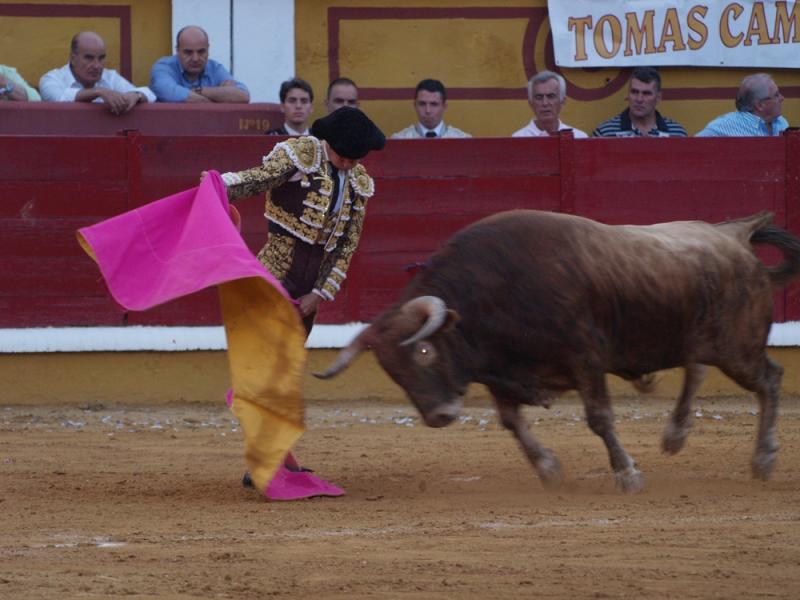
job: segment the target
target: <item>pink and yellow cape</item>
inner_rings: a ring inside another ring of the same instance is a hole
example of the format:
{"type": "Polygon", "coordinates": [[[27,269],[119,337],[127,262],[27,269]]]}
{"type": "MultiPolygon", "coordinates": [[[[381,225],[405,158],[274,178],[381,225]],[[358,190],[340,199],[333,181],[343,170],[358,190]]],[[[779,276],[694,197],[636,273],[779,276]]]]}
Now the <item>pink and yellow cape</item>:
{"type": "Polygon", "coordinates": [[[224,185],[218,173],[212,170],[200,186],[162,199],[78,231],[78,239],[83,248],[97,263],[113,298],[125,309],[141,311],[214,285],[218,287],[227,343],[232,385],[231,407],[242,427],[246,444],[245,459],[255,486],[271,499],[291,499],[322,495],[340,496],[344,492],[309,473],[290,471],[283,464],[304,429],[304,409],[301,392],[303,373],[306,361],[305,332],[294,302],[280,284],[258,261],[244,243],[231,217],[237,214],[229,205],[224,185]]]}

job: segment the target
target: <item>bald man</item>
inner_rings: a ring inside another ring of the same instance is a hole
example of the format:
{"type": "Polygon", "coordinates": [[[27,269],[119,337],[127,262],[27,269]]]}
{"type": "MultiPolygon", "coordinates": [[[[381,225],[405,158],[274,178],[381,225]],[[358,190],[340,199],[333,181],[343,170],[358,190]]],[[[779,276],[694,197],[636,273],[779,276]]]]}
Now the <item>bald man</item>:
{"type": "Polygon", "coordinates": [[[91,102],[104,103],[112,114],[119,115],[127,113],[140,103],[155,102],[156,97],[148,87],[136,87],[114,70],[105,68],[107,55],[105,41],[95,32],[84,31],[75,35],[71,42],[69,61],[64,67],[52,70],[42,77],[39,84],[42,99],[46,101],[65,102],[91,102]]]}
{"type": "Polygon", "coordinates": [[[188,26],[181,29],[176,36],[176,55],[160,58],[152,67],[150,86],[160,102],[180,102],[203,103],[211,102],[228,103],[248,103],[250,99],[249,90],[244,84],[234,79],[230,73],[221,63],[209,58],[209,40],[205,30],[196,26],[188,26]]]}

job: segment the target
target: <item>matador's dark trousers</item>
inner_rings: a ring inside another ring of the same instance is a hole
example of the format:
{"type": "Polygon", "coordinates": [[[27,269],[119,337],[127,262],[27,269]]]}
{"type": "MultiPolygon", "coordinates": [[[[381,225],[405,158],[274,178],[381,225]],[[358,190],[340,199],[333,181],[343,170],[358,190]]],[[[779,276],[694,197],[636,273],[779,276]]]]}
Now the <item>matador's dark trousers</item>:
{"type": "MultiPolygon", "coordinates": [[[[310,244],[292,236],[270,231],[268,242],[257,255],[261,262],[281,283],[292,298],[296,299],[311,292],[315,286],[319,277],[319,272],[324,255],[324,244],[310,244]]],[[[315,312],[303,318],[307,338],[313,326],[317,313],[315,312]]]]}

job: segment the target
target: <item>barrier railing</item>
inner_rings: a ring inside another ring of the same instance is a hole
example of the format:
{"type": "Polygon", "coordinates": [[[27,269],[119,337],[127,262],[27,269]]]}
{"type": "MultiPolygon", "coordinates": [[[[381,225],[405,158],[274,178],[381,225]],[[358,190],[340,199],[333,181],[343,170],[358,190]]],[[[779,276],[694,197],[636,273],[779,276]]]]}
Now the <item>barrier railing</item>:
{"type": "MultiPolygon", "coordinates": [[[[376,180],[376,196],[370,201],[361,245],[353,261],[345,287],[333,303],[326,303],[318,321],[329,324],[370,320],[395,298],[409,277],[405,265],[425,260],[448,236],[466,224],[491,213],[518,207],[576,213],[608,223],[644,224],[681,219],[725,220],[763,210],[774,211],[777,223],[800,234],[800,133],[792,132],[780,138],[594,139],[577,141],[568,135],[548,138],[389,141],[385,149],[366,158],[365,164],[376,180]]],[[[249,135],[233,136],[149,135],[129,130],[116,136],[30,136],[0,135],[0,327],[77,326],[139,324],[178,325],[208,325],[220,323],[215,291],[208,290],[144,313],[122,313],[108,296],[96,268],[75,243],[75,229],[196,185],[201,169],[238,170],[257,164],[279,138],[249,135]]],[[[244,223],[243,236],[254,252],[262,245],[266,234],[262,197],[239,201],[244,223]]],[[[800,286],[794,286],[776,295],[776,321],[800,320],[800,286]]]]}

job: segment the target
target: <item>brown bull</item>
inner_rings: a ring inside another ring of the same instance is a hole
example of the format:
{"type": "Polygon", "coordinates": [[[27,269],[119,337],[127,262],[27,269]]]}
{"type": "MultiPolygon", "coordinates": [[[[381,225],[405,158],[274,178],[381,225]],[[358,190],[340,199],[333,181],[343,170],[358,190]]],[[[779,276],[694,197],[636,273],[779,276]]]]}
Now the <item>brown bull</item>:
{"type": "Polygon", "coordinates": [[[686,439],[691,400],[703,378],[705,365],[714,365],[742,387],[756,393],[760,401],[760,421],[752,467],[754,477],[767,479],[772,472],[778,447],[774,435],[778,398],[783,369],[766,355],[766,343],[772,319],[772,289],[800,274],[800,239],[772,225],[768,212],[715,225],[697,221],[673,222],[647,226],[609,226],[578,216],[523,210],[492,215],[460,231],[429,259],[429,266],[415,276],[396,303],[353,340],[321,378],[331,377],[343,369],[363,350],[371,347],[385,371],[405,390],[429,426],[442,427],[456,419],[469,382],[485,383],[493,396],[501,421],[516,437],[544,484],[557,484],[563,477],[558,459],[532,435],[520,414],[520,404],[547,406],[552,394],[575,388],[582,398],[589,427],[604,440],[619,488],[634,492],[643,486],[642,474],[616,437],[605,375],[610,372],[644,387],[654,371],[677,367],[686,369],[683,389],[663,437],[664,451],[678,453],[686,439]],[[774,244],[785,255],[782,263],[769,269],[753,254],[751,243],[774,244]]]}

